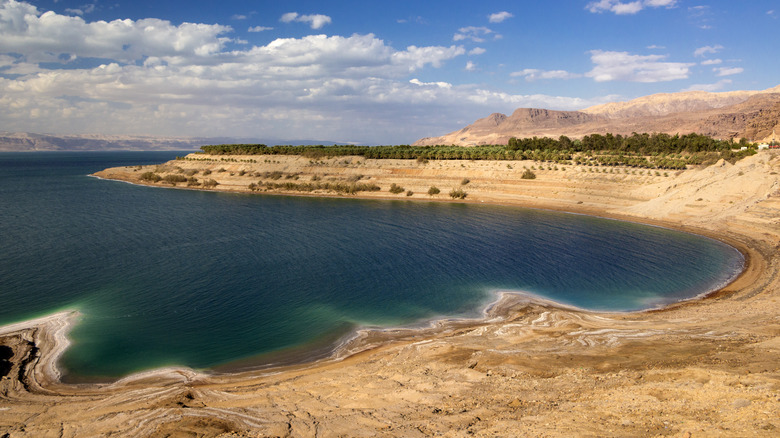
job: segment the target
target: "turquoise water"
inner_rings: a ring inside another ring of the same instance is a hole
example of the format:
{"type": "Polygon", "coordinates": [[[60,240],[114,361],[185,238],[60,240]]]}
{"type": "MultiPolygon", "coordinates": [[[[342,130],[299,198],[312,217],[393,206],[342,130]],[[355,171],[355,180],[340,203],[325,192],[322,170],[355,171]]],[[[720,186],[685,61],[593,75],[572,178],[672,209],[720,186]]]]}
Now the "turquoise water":
{"type": "Polygon", "coordinates": [[[638,310],[696,296],[722,285],[739,272],[744,261],[736,250],[716,241],[665,229],[577,215],[495,206],[399,201],[374,201],[229,194],[141,187],[87,176],[110,166],[164,162],[178,153],[70,153],[0,154],[0,325],[67,309],[78,309],[83,316],[70,335],[73,342],[61,361],[70,377],[113,378],[143,369],[171,365],[211,368],[268,353],[327,345],[358,327],[403,325],[443,316],[476,316],[497,291],[527,291],[567,304],[598,310],[638,310]]]}

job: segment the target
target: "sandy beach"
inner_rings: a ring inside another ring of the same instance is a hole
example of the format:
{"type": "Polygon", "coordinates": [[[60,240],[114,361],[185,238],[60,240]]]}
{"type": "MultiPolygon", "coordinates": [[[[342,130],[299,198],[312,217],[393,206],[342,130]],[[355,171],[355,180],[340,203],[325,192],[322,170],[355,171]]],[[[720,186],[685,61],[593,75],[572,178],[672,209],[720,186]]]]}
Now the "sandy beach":
{"type": "MultiPolygon", "coordinates": [[[[111,168],[94,175],[101,178],[165,187],[173,184],[141,179],[146,172],[195,178],[199,184],[212,179],[218,184],[208,190],[254,193],[499,204],[559,210],[675,228],[722,240],[745,254],[746,269],[734,282],[708,296],[660,309],[630,313],[599,313],[570,308],[522,295],[503,295],[481,320],[436,322],[427,328],[361,332],[331,358],[297,366],[227,374],[201,373],[185,368],[171,368],[132,375],[110,384],[65,384],[60,381],[56,360],[67,346],[67,330],[79,317],[74,311],[0,328],[0,344],[13,348],[9,371],[0,382],[0,436],[223,436],[227,437],[288,436],[777,436],[780,432],[780,209],[780,152],[762,151],[733,165],[722,161],[710,167],[673,171],[609,167],[567,166],[528,161],[370,160],[359,157],[316,159],[293,156],[211,156],[196,154],[161,165],[111,168]],[[323,190],[308,192],[289,190],[296,184],[316,181],[376,184],[382,190],[348,195],[323,190]],[[447,194],[456,188],[467,192],[466,198],[455,200],[447,194]],[[268,189],[268,183],[292,183],[285,188],[268,189]],[[520,178],[525,169],[534,171],[536,179],[520,178]],[[396,195],[388,191],[391,183],[404,188],[396,195]],[[436,196],[427,194],[432,185],[441,190],[436,196]]],[[[204,189],[179,182],[177,188],[204,189]]]]}

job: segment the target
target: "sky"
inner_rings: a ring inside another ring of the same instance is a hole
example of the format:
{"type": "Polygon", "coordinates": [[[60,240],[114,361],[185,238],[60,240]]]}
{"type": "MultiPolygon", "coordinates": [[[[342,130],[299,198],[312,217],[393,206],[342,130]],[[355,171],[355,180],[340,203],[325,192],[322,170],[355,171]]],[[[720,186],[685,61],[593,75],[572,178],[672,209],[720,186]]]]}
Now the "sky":
{"type": "Polygon", "coordinates": [[[652,94],[696,90],[710,91],[761,90],[780,85],[780,0],[625,0],[469,1],[463,0],[225,1],[63,0],[29,1],[0,0],[0,131],[60,134],[99,134],[313,140],[370,144],[409,144],[422,137],[450,133],[494,112],[509,114],[522,107],[570,110],[652,94]]]}

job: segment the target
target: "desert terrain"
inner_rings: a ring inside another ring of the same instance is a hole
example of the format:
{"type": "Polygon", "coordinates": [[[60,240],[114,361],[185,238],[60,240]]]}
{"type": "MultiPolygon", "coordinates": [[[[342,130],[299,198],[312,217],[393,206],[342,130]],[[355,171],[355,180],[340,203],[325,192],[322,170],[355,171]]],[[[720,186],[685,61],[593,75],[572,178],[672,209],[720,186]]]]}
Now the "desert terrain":
{"type": "Polygon", "coordinates": [[[111,384],[61,384],[55,360],[67,346],[67,330],[79,317],[71,312],[0,328],[0,352],[8,356],[0,386],[0,436],[212,436],[235,437],[286,436],[665,436],[778,436],[780,428],[780,225],[780,152],[764,151],[733,164],[725,162],[678,172],[549,164],[529,161],[370,160],[359,157],[316,159],[292,156],[229,156],[193,155],[158,166],[112,168],[95,174],[102,178],[171,187],[173,183],[144,181],[140,176],[148,172],[215,180],[211,189],[231,192],[302,195],[260,182],[355,181],[380,186],[380,190],[352,195],[321,190],[306,195],[379,198],[405,201],[490,203],[561,210],[677,228],[722,240],[738,248],[746,257],[746,271],[731,284],[707,297],[657,310],[629,313],[597,313],[564,307],[531,297],[506,295],[487,311],[484,320],[439,322],[424,330],[365,331],[324,361],[277,369],[220,374],[173,368],[132,375],[111,384]],[[447,194],[454,189],[464,190],[467,198],[454,200],[447,194]],[[392,183],[405,189],[395,195],[387,190],[392,183]],[[536,179],[520,178],[525,169],[534,171],[536,179]],[[431,185],[440,188],[440,194],[428,195],[431,185]]]}
{"type": "Polygon", "coordinates": [[[511,137],[528,138],[535,136],[557,138],[562,135],[574,138],[580,138],[586,135],[611,133],[626,136],[635,133],[665,133],[670,135],[696,133],[719,139],[737,141],[742,138],[758,142],[777,141],[780,128],[780,85],[769,89],[753,91],[709,92],[697,91],[655,94],[621,102],[613,102],[583,109],[579,111],[558,111],[534,108],[518,108],[510,115],[495,113],[463,128],[441,136],[427,137],[416,141],[414,145],[451,145],[470,146],[490,144],[506,144],[511,137]]]}

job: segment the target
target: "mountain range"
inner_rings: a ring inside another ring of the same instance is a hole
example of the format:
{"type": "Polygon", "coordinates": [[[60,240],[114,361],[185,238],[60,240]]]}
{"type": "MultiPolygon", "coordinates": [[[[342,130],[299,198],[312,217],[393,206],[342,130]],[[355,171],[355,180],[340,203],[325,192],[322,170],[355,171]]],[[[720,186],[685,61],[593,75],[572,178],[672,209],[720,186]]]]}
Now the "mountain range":
{"type": "Polygon", "coordinates": [[[622,102],[615,102],[594,106],[578,111],[561,111],[532,108],[519,108],[510,115],[495,113],[459,130],[437,137],[427,137],[419,140],[413,145],[452,145],[471,146],[487,144],[506,144],[510,138],[545,137],[556,138],[563,135],[573,138],[580,138],[586,135],[607,133],[627,135],[637,132],[677,134],[698,133],[721,139],[738,139],[745,138],[752,141],[778,141],[778,136],[774,131],[780,131],[780,85],[766,90],[754,91],[710,92],[696,91],[656,94],[622,102]]]}
{"type": "Polygon", "coordinates": [[[0,131],[0,152],[66,151],[153,151],[172,150],[191,151],[199,148],[204,145],[246,143],[261,143],[271,145],[282,144],[305,145],[316,144],[331,145],[335,142],[311,140],[282,140],[247,138],[223,137],[179,137],[87,134],[81,135],[65,135],[43,134],[20,132],[6,132],[0,131]]]}

